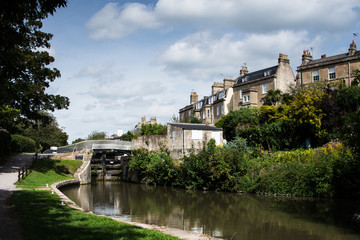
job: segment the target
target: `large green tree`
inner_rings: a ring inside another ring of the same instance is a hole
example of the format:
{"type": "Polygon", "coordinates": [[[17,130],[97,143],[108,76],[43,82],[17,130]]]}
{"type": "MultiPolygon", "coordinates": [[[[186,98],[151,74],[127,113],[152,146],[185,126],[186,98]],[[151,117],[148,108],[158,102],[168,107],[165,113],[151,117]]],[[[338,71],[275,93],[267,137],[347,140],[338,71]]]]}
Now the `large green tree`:
{"type": "Polygon", "coordinates": [[[0,89],[0,107],[4,108],[6,107],[20,111],[20,115],[25,119],[35,120],[45,117],[40,111],[52,111],[69,107],[69,99],[63,96],[50,94],[45,91],[52,81],[61,76],[58,69],[47,67],[55,60],[48,52],[40,49],[50,48],[50,40],[53,34],[41,32],[42,22],[49,14],[54,14],[57,8],[64,7],[68,4],[66,0],[20,0],[12,1],[6,0],[0,2],[0,89]]]}
{"type": "Polygon", "coordinates": [[[46,112],[42,112],[39,114],[46,115],[41,119],[46,119],[46,123],[42,120],[38,120],[34,122],[29,126],[22,129],[20,128],[19,132],[23,135],[32,139],[38,144],[40,150],[44,150],[48,149],[52,146],[63,146],[67,145],[68,136],[58,124],[55,117],[53,115],[46,112]]]}

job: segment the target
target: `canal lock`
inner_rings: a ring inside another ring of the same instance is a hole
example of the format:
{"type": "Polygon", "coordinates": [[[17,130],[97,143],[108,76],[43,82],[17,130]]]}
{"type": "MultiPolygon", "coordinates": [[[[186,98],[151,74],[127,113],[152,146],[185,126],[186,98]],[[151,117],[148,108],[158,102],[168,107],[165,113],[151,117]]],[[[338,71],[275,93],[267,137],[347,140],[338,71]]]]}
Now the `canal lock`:
{"type": "Polygon", "coordinates": [[[97,181],[114,181],[123,179],[122,174],[126,170],[128,161],[128,156],[126,153],[114,150],[104,150],[100,151],[94,151],[91,162],[91,176],[92,180],[97,181]]]}

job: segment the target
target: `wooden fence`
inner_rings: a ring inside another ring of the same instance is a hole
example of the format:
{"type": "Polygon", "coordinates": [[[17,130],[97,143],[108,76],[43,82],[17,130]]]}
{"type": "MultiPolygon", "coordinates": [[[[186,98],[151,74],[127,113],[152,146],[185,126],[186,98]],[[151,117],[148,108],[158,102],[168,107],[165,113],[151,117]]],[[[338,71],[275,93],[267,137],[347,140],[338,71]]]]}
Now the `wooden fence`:
{"type": "Polygon", "coordinates": [[[31,163],[26,165],[22,167],[18,170],[18,182],[22,182],[20,181],[26,178],[25,177],[30,173],[30,170],[36,162],[38,158],[38,154],[36,153],[33,157],[31,163]]]}

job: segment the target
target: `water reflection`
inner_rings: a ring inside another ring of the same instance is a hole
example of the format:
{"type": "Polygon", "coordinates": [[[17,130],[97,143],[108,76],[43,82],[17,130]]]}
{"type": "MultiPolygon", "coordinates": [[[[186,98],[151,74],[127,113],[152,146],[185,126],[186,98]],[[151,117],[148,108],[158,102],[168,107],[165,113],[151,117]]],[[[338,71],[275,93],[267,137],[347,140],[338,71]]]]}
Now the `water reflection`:
{"type": "Polygon", "coordinates": [[[353,219],[354,214],[360,210],[359,202],[310,199],[294,199],[275,197],[266,197],[226,193],[194,191],[187,191],[180,189],[125,183],[97,182],[97,184],[65,187],[61,190],[71,199],[88,211],[92,211],[97,214],[102,214],[117,217],[123,220],[167,226],[211,235],[217,237],[232,239],[290,239],[294,240],[313,239],[360,239],[360,231],[359,226],[353,219]]]}

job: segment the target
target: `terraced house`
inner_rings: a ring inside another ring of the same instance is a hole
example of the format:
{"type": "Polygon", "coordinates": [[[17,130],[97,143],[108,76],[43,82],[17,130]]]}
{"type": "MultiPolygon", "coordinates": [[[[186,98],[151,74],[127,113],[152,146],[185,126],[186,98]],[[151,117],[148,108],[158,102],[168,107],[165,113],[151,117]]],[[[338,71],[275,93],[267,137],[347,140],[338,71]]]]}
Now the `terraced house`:
{"type": "Polygon", "coordinates": [[[353,79],[352,72],[355,70],[360,69],[360,51],[357,51],[356,45],[354,39],[352,43],[351,43],[347,53],[331,56],[326,56],[326,54],[323,54],[320,59],[314,59],[309,51],[304,51],[302,57],[302,61],[301,65],[297,69],[297,84],[301,85],[305,85],[313,82],[324,81],[334,81],[343,80],[347,86],[351,86],[351,83],[353,79]]]}
{"type": "Polygon", "coordinates": [[[196,92],[192,92],[190,96],[190,104],[179,110],[180,118],[180,122],[184,123],[189,122],[192,116],[194,116],[202,121],[203,124],[212,125],[225,114],[232,110],[237,110],[242,107],[253,106],[260,106],[263,104],[264,98],[268,90],[273,89],[279,89],[286,93],[290,84],[295,84],[295,77],[291,68],[288,56],[284,54],[279,54],[278,65],[256,71],[249,73],[247,66],[242,66],[240,72],[240,76],[234,80],[230,79],[224,79],[222,83],[214,83],[212,86],[212,95],[199,100],[196,92]]]}

